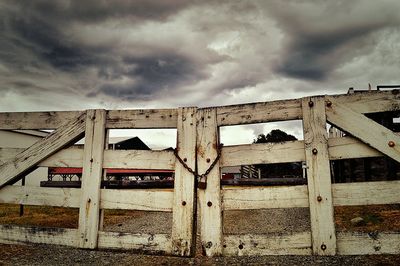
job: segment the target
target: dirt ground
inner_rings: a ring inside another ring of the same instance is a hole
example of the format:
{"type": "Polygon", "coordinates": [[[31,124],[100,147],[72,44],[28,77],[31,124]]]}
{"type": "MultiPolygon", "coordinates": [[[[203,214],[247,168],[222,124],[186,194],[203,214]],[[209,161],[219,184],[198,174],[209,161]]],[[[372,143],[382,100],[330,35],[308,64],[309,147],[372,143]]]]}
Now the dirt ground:
{"type": "MultiPolygon", "coordinates": [[[[45,245],[0,245],[0,265],[108,265],[118,263],[118,265],[400,265],[400,255],[360,256],[334,256],[330,257],[308,256],[268,256],[246,257],[225,257],[207,258],[202,255],[200,246],[197,242],[197,255],[193,258],[183,258],[166,256],[137,254],[129,251],[112,251],[108,250],[92,251],[66,247],[45,245]]],[[[310,231],[309,216],[309,210],[305,208],[297,208],[295,209],[271,209],[265,210],[231,211],[224,213],[224,233],[229,234],[285,232],[284,233],[310,231]]],[[[400,231],[400,210],[399,205],[379,205],[379,206],[357,207],[345,207],[335,208],[335,221],[337,230],[364,231],[378,230],[383,231],[400,231]],[[361,217],[366,221],[364,225],[353,226],[349,221],[355,217],[361,217]]],[[[135,233],[171,233],[172,214],[159,212],[119,211],[112,210],[105,213],[104,231],[128,232],[135,233]]],[[[19,206],[4,205],[0,206],[0,224],[7,224],[32,225],[77,228],[77,209],[39,207],[26,207],[24,217],[19,217],[19,206]]]]}

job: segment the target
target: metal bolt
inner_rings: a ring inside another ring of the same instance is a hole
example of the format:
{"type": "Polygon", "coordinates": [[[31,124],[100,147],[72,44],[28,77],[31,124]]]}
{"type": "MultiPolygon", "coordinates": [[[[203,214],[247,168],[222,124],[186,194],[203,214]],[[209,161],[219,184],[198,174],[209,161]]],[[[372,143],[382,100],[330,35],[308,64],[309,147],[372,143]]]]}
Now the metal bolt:
{"type": "Polygon", "coordinates": [[[327,249],[325,248],[327,248],[325,244],[323,244],[322,243],[321,248],[323,251],[327,249]]]}
{"type": "Polygon", "coordinates": [[[184,158],[183,161],[186,162],[187,162],[187,158],[184,158]]]}
{"type": "Polygon", "coordinates": [[[326,103],[327,107],[331,107],[332,106],[332,102],[328,100],[326,103]]]}
{"type": "Polygon", "coordinates": [[[93,158],[91,158],[90,160],[91,164],[93,162],[93,158]]]}
{"type": "Polygon", "coordinates": [[[322,201],[322,197],[320,196],[321,195],[317,196],[317,201],[320,202],[322,201]]]}
{"type": "Polygon", "coordinates": [[[210,162],[210,158],[207,158],[206,161],[208,164],[210,162]]]}
{"type": "Polygon", "coordinates": [[[182,205],[185,206],[186,205],[186,201],[182,201],[182,205]]]}
{"type": "Polygon", "coordinates": [[[239,244],[238,248],[239,246],[239,249],[243,249],[244,248],[243,244],[239,244]]]}
{"type": "Polygon", "coordinates": [[[207,204],[208,207],[211,207],[212,206],[212,202],[210,201],[208,201],[207,204]]]}
{"type": "Polygon", "coordinates": [[[314,106],[314,102],[310,100],[308,103],[309,107],[313,107],[314,106]]]}
{"type": "Polygon", "coordinates": [[[395,145],[394,141],[389,141],[388,144],[389,147],[394,147],[395,145]]]}
{"type": "Polygon", "coordinates": [[[211,248],[212,246],[212,242],[210,241],[206,243],[206,248],[211,248]]]}
{"type": "Polygon", "coordinates": [[[91,201],[90,197],[87,201],[89,204],[91,201]]]}
{"type": "Polygon", "coordinates": [[[312,152],[315,156],[318,152],[318,151],[315,147],[313,150],[312,148],[312,152]]]}

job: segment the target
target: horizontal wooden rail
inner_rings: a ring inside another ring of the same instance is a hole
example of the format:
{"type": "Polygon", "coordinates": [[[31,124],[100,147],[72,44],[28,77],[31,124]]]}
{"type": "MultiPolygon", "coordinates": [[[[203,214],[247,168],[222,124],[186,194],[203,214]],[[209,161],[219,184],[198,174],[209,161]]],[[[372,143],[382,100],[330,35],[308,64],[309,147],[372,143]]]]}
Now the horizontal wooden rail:
{"type": "MultiPolygon", "coordinates": [[[[217,122],[218,126],[222,126],[280,121],[302,119],[301,104],[301,99],[293,99],[291,100],[283,100],[215,107],[217,110],[217,122]]],[[[139,128],[143,129],[154,128],[177,128],[177,109],[135,109],[133,110],[111,110],[107,111],[107,118],[106,127],[110,129],[133,128],[139,128]]],[[[55,112],[4,112],[0,113],[0,129],[16,130],[31,129],[53,129],[57,128],[66,121],[70,120],[77,116],[81,111],[59,111],[55,112]]],[[[354,110],[361,113],[368,113],[390,111],[395,111],[399,110],[399,105],[400,95],[396,89],[391,91],[377,91],[340,95],[334,95],[330,96],[342,103],[347,105],[354,110]]]]}
{"type": "MultiPolygon", "coordinates": [[[[257,209],[278,208],[286,208],[309,207],[307,185],[302,186],[263,187],[223,187],[222,193],[223,197],[223,210],[229,210],[257,209]]],[[[366,182],[352,183],[332,184],[333,206],[339,206],[369,205],[384,204],[396,204],[400,203],[400,181],[380,181],[378,182],[366,182]]]]}
{"type": "Polygon", "coordinates": [[[311,232],[299,232],[301,233],[285,234],[261,234],[231,235],[224,235],[224,244],[223,255],[234,256],[245,256],[280,255],[311,255],[311,232]]]}
{"type": "Polygon", "coordinates": [[[52,129],[56,129],[67,121],[71,120],[78,116],[82,111],[60,111],[56,112],[16,112],[0,113],[0,129],[13,130],[22,129],[20,130],[29,129],[45,129],[43,130],[52,129]]]}
{"type": "MultiPolygon", "coordinates": [[[[27,243],[46,244],[51,244],[76,247],[78,243],[78,229],[58,228],[32,227],[25,227],[9,225],[0,225],[0,243],[13,244],[27,243]]],[[[170,236],[166,234],[138,234],[115,232],[108,232],[100,231],[98,237],[98,248],[103,249],[124,249],[150,251],[171,254],[171,245],[170,236]]]]}
{"type": "MultiPolygon", "coordinates": [[[[172,212],[173,196],[173,189],[140,189],[130,190],[108,189],[102,189],[101,193],[100,208],[105,209],[125,209],[134,210],[155,211],[172,212]]],[[[49,206],[78,208],[81,195],[81,189],[71,188],[48,188],[24,186],[6,186],[1,190],[0,197],[0,203],[49,206]]]]}
{"type": "Polygon", "coordinates": [[[78,243],[78,229],[56,228],[30,227],[25,227],[9,225],[0,225],[0,243],[13,244],[28,243],[47,244],[51,244],[67,246],[76,247],[78,243]]]}
{"type": "Polygon", "coordinates": [[[223,126],[244,124],[261,123],[277,121],[281,121],[301,119],[302,117],[301,106],[301,102],[298,98],[293,100],[283,100],[267,102],[252,103],[217,107],[217,122],[218,126],[223,126]]]}
{"type": "MultiPolygon", "coordinates": [[[[300,232],[291,234],[265,234],[227,235],[224,236],[224,247],[223,254],[230,256],[249,256],[272,255],[311,255],[311,232],[300,232]]],[[[400,249],[400,232],[337,232],[337,249],[338,255],[389,254],[398,254],[400,249]]]]}
{"type": "Polygon", "coordinates": [[[167,254],[171,254],[172,251],[171,238],[168,234],[137,234],[129,233],[113,232],[109,232],[99,231],[98,240],[98,248],[103,249],[124,249],[131,250],[144,251],[159,252],[167,254]]]}
{"type": "MultiPolygon", "coordinates": [[[[134,150],[104,150],[104,160],[103,164],[104,168],[141,169],[151,169],[174,170],[175,164],[175,157],[172,151],[134,150]]],[[[73,147],[62,150],[43,161],[38,164],[38,166],[45,167],[82,167],[83,159],[83,149],[73,147]]],[[[0,149],[0,161],[6,161],[25,149],[0,149]]]]}
{"type": "Polygon", "coordinates": [[[392,254],[399,254],[400,248],[400,232],[337,232],[337,250],[339,255],[363,255],[392,254]]]}
{"type": "Polygon", "coordinates": [[[178,109],[143,109],[141,110],[113,110],[107,111],[107,115],[106,128],[113,129],[129,129],[133,128],[140,129],[163,128],[177,128],[178,109]]]}
{"type": "Polygon", "coordinates": [[[279,208],[308,207],[308,193],[306,184],[301,186],[293,186],[271,187],[223,187],[222,193],[223,203],[223,209],[226,210],[260,209],[279,208]]]}

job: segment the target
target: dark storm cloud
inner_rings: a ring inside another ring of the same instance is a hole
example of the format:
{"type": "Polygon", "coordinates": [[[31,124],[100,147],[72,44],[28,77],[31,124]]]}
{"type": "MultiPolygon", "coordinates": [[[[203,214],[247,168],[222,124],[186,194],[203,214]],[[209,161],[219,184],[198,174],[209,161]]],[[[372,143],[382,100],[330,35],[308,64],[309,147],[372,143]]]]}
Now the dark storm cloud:
{"type": "Polygon", "coordinates": [[[289,1],[285,4],[276,2],[268,4],[267,13],[277,20],[278,25],[285,34],[285,41],[279,62],[274,68],[276,72],[290,77],[308,80],[323,81],[342,63],[350,61],[356,55],[357,51],[375,43],[373,34],[386,29],[400,27],[400,22],[397,10],[400,6],[394,1],[331,1],[326,2],[322,1],[308,2],[289,1]]]}

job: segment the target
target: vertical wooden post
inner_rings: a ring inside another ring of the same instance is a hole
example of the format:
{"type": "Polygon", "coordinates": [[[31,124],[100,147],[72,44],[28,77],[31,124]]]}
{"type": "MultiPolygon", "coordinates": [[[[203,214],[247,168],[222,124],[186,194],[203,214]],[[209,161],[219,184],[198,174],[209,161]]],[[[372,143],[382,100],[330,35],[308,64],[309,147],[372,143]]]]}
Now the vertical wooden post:
{"type": "MultiPolygon", "coordinates": [[[[104,209],[100,209],[99,218],[99,231],[103,231],[104,223],[104,209]]],[[[110,132],[107,128],[105,131],[105,148],[103,149],[108,150],[109,148],[109,134],[110,132]]],[[[102,180],[103,181],[107,179],[107,170],[105,169],[103,169],[103,173],[102,180]]],[[[105,189],[105,187],[101,188],[104,189],[105,189]]]]}
{"type": "Polygon", "coordinates": [[[97,247],[97,241],[99,225],[100,188],[102,176],[103,157],[104,151],[106,114],[105,110],[88,110],[86,120],[85,138],[83,164],[82,183],[82,191],[79,218],[79,247],[93,249],[97,247]]]}
{"type": "MultiPolygon", "coordinates": [[[[198,195],[200,218],[200,229],[202,248],[207,256],[216,256],[222,254],[222,216],[221,197],[220,180],[221,176],[220,171],[220,164],[218,161],[207,177],[207,186],[205,190],[202,189],[198,189],[198,195]]],[[[197,117],[198,122],[197,129],[197,155],[198,173],[203,174],[207,171],[217,156],[219,142],[218,131],[215,108],[206,108],[204,109],[198,110],[197,117]]]]}
{"type": "MultiPolygon", "coordinates": [[[[173,217],[172,232],[172,251],[174,255],[183,256],[189,256],[194,254],[195,248],[195,238],[196,234],[195,229],[195,212],[196,208],[195,185],[195,178],[177,159],[175,165],[174,190],[173,217]]],[[[178,113],[177,136],[177,149],[179,155],[191,169],[195,170],[196,164],[196,108],[192,107],[187,108],[179,108],[178,113]]]]}
{"type": "Polygon", "coordinates": [[[325,104],[324,97],[308,97],[302,99],[303,121],[305,152],[307,168],[308,186],[311,224],[312,242],[313,253],[317,255],[332,255],[336,254],[336,239],[332,199],[331,180],[327,138],[326,123],[325,104]]]}

